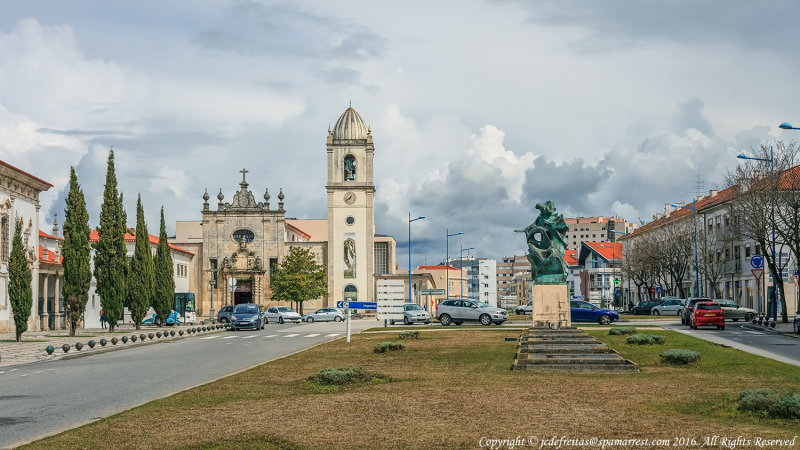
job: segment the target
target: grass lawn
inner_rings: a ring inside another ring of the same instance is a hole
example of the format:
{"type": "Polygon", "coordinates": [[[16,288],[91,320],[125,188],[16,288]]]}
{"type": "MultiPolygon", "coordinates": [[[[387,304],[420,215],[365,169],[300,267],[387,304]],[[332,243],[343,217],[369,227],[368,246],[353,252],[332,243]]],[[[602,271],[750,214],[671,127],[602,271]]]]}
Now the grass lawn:
{"type": "Polygon", "coordinates": [[[32,444],[25,448],[107,448],[112,441],[115,448],[189,447],[212,448],[458,448],[477,447],[482,437],[500,439],[522,436],[618,439],[735,436],[791,439],[798,431],[798,421],[780,421],[737,413],[735,406],[740,389],[764,386],[800,390],[800,368],[769,360],[665,330],[647,331],[667,337],[665,346],[632,346],[624,343],[625,336],[609,336],[607,329],[589,332],[641,365],[641,373],[606,374],[542,373],[509,370],[516,352],[516,342],[505,342],[504,337],[519,337],[519,330],[485,329],[437,332],[421,331],[419,340],[404,340],[405,350],[376,354],[371,350],[375,344],[398,337],[381,333],[355,335],[349,345],[341,339],[169,397],[32,444]],[[334,393],[319,393],[305,379],[323,368],[354,366],[389,377],[393,381],[346,387],[334,393]],[[677,367],[660,364],[658,353],[670,348],[684,348],[699,351],[703,359],[694,365],[677,367]]]}

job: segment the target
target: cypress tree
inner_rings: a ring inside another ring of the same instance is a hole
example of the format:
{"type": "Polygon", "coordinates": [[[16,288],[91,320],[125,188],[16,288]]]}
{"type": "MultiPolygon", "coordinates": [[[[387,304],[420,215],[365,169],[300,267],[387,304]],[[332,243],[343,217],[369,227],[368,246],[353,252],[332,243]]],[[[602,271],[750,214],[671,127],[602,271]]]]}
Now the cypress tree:
{"type": "Polygon", "coordinates": [[[124,299],[126,294],[127,251],[125,245],[126,217],[122,204],[122,195],[118,194],[114,160],[113,148],[109,153],[107,174],[98,230],[99,240],[94,244],[95,252],[95,260],[94,275],[97,282],[97,292],[100,296],[102,309],[110,331],[113,332],[117,322],[122,316],[124,299]]]}
{"type": "Polygon", "coordinates": [[[27,322],[31,312],[33,298],[32,285],[32,275],[30,266],[29,266],[21,234],[23,223],[20,217],[16,222],[9,263],[9,284],[8,291],[15,325],[16,337],[16,341],[20,343],[22,334],[27,330],[27,322]]]}
{"type": "Polygon", "coordinates": [[[78,323],[82,318],[88,299],[88,295],[92,276],[90,262],[91,255],[89,218],[83,193],[78,181],[74,167],[71,167],[70,186],[66,200],[65,219],[63,227],[64,233],[64,242],[62,248],[62,266],[64,271],[63,280],[63,291],[66,315],[70,328],[70,336],[75,336],[78,323]]]}
{"type": "Polygon", "coordinates": [[[155,279],[153,258],[140,195],[137,201],[135,244],[134,254],[130,264],[127,282],[127,292],[128,304],[133,322],[139,331],[141,322],[150,306],[154,293],[154,287],[155,279]]]}
{"type": "Polygon", "coordinates": [[[155,294],[153,298],[153,307],[158,315],[165,321],[172,309],[175,287],[173,262],[166,232],[164,210],[162,205],[161,213],[159,241],[155,258],[155,294]]]}

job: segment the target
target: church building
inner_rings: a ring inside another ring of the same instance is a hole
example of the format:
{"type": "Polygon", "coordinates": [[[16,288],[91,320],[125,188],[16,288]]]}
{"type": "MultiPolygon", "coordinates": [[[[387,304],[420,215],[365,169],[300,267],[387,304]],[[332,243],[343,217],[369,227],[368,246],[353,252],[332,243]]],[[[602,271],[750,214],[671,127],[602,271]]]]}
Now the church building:
{"type": "MultiPolygon", "coordinates": [[[[353,108],[349,107],[328,131],[326,143],[328,219],[287,219],[284,190],[279,190],[277,208],[270,203],[272,197],[267,186],[258,186],[265,191],[258,202],[247,180],[248,169],[241,170],[242,179],[230,202],[225,202],[225,195],[220,188],[216,209],[212,209],[208,190],[203,196],[201,221],[179,221],[176,225],[176,236],[170,242],[195,254],[190,268],[191,284],[196,296],[198,313],[206,315],[226,304],[253,302],[264,306],[280,304],[272,298],[271,276],[292,247],[303,247],[312,251],[320,265],[327,268],[328,292],[325,297],[305,302],[304,310],[333,305],[340,300],[375,301],[376,276],[395,273],[395,241],[392,236],[375,235],[374,207],[375,189],[373,166],[374,148],[371,129],[353,108]],[[231,280],[236,280],[231,293],[231,280]]],[[[258,178],[266,178],[266,174],[258,174],[258,178]]]]}

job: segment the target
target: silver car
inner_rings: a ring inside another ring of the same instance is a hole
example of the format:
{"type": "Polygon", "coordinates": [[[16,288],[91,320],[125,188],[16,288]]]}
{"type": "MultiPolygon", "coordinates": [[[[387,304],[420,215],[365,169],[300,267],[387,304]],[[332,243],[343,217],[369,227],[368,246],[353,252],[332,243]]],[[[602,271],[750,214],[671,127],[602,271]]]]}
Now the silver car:
{"type": "Polygon", "coordinates": [[[335,308],[322,308],[314,312],[302,316],[302,321],[310,323],[317,321],[331,321],[340,322],[345,319],[345,315],[339,310],[335,308]]]}
{"type": "Polygon", "coordinates": [[[658,305],[653,307],[651,310],[651,315],[680,315],[682,311],[685,301],[685,299],[670,298],[658,305]]]}
{"type": "MultiPolygon", "coordinates": [[[[422,322],[429,325],[431,321],[431,317],[429,313],[417,304],[413,303],[407,303],[403,305],[403,315],[404,313],[403,324],[408,325],[418,322],[422,322]]],[[[395,321],[391,319],[390,323],[394,325],[395,321]]]]}
{"type": "Polygon", "coordinates": [[[525,305],[521,305],[516,307],[515,312],[518,315],[532,314],[532,300],[531,300],[525,305]]]}
{"type": "Polygon", "coordinates": [[[757,315],[757,311],[753,309],[744,307],[731,300],[721,299],[715,300],[722,308],[724,313],[724,317],[726,320],[731,319],[735,321],[742,319],[748,322],[752,321],[757,315]]]}
{"type": "Polygon", "coordinates": [[[483,325],[489,325],[493,323],[499,325],[508,320],[508,314],[506,310],[490,306],[477,300],[465,299],[447,299],[438,305],[436,312],[436,317],[442,325],[447,326],[454,322],[457,326],[466,321],[472,321],[479,322],[483,325]]]}
{"type": "Polygon", "coordinates": [[[284,306],[275,306],[267,309],[265,313],[265,318],[268,324],[270,321],[282,324],[285,322],[291,322],[300,323],[301,319],[301,315],[293,310],[294,309],[284,306]]]}

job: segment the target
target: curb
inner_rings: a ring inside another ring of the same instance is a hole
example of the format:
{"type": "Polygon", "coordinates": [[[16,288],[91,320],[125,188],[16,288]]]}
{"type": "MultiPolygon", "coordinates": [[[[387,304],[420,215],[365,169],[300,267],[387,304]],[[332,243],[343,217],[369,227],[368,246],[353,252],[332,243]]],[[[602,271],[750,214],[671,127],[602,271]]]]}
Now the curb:
{"type": "MultiPolygon", "coordinates": [[[[57,359],[60,360],[68,360],[88,356],[116,351],[125,349],[151,345],[160,343],[176,341],[192,337],[194,335],[186,335],[171,337],[167,340],[162,340],[158,338],[150,341],[118,345],[112,345],[112,347],[102,347],[98,349],[91,349],[87,352],[67,353],[57,359]]],[[[224,327],[223,329],[207,331],[201,333],[210,334],[227,331],[224,327]]],[[[37,361],[38,362],[52,361],[56,359],[47,360],[37,361]]]]}

